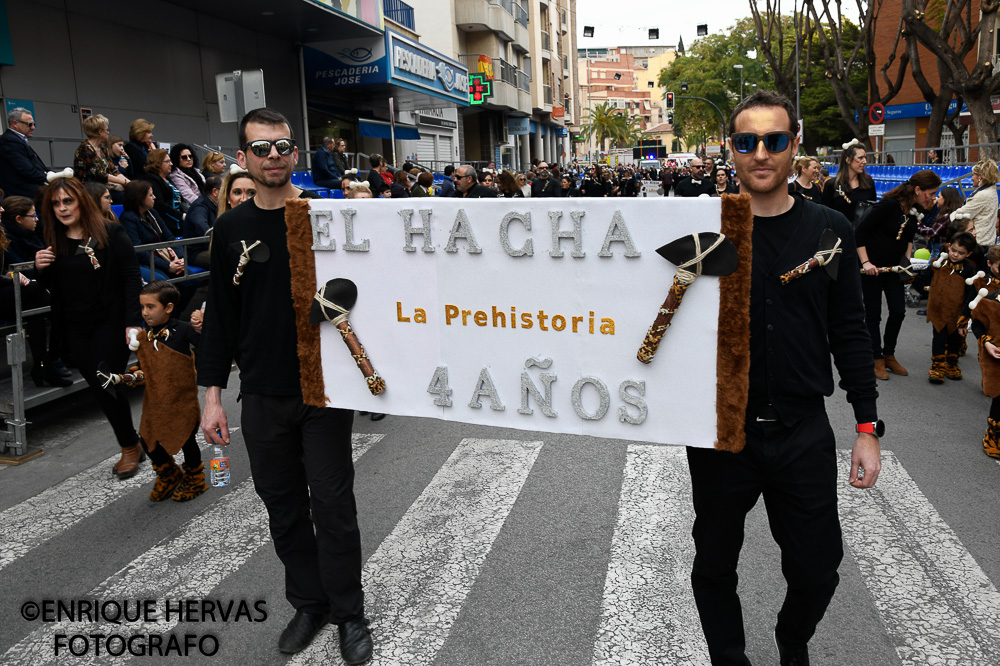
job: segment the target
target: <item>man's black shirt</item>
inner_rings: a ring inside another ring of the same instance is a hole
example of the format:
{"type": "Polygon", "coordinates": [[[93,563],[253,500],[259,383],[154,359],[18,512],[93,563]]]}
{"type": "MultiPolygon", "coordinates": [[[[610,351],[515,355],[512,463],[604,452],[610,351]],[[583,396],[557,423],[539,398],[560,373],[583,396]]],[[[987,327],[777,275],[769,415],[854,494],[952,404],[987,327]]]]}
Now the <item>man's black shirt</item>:
{"type": "Polygon", "coordinates": [[[755,217],[752,237],[753,255],[750,300],[750,360],[748,415],[752,418],[768,404],[773,405],[783,423],[791,424],[806,416],[824,410],[824,396],[832,395],[834,388],[831,354],[841,377],[840,386],[845,389],[859,423],[877,419],[875,380],[870,338],[865,323],[858,262],[851,224],[840,214],[796,196],[790,211],[775,217],[755,217]],[[821,267],[782,286],[779,276],[813,257],[818,248],[820,236],[829,227],[842,239],[838,279],[834,281],[821,267]]]}
{"type": "MultiPolygon", "coordinates": [[[[226,387],[233,359],[240,368],[241,390],[246,393],[294,396],[301,394],[295,313],[292,300],[290,261],[286,235],[285,208],[266,210],[258,208],[253,198],[219,216],[214,229],[211,254],[211,275],[202,336],[197,361],[199,385],[226,387]],[[259,239],[266,245],[271,255],[266,262],[248,262],[238,287],[232,282],[242,250],[231,246],[244,240],[248,246],[259,239]]],[[[311,192],[303,191],[299,198],[316,198],[311,192]]]]}

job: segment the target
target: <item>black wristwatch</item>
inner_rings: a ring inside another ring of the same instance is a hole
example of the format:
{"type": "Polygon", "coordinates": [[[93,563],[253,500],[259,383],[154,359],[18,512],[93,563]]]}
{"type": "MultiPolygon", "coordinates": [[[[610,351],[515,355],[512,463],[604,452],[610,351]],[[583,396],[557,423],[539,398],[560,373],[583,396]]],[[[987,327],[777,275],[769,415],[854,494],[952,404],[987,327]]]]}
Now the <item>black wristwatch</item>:
{"type": "Polygon", "coordinates": [[[872,434],[879,438],[884,437],[885,427],[885,423],[880,419],[872,422],[859,423],[856,427],[856,432],[863,433],[872,434]]]}

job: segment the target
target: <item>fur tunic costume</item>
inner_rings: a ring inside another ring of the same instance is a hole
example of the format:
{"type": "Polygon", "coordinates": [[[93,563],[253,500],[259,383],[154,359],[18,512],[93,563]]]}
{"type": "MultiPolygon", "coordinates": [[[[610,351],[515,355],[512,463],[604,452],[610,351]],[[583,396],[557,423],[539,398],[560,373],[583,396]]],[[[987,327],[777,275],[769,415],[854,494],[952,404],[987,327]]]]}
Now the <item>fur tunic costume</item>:
{"type": "Polygon", "coordinates": [[[965,306],[971,299],[971,287],[964,281],[973,274],[973,268],[970,262],[964,261],[958,265],[947,261],[939,268],[931,268],[934,272],[930,287],[926,320],[932,324],[935,331],[940,332],[946,329],[949,334],[956,332],[965,306]]]}
{"type": "Polygon", "coordinates": [[[1000,343],[1000,289],[986,296],[970,313],[973,320],[973,332],[978,336],[979,356],[984,394],[992,398],[1000,397],[1000,360],[994,358],[983,349],[986,342],[1000,343]]]}
{"type": "MultiPolygon", "coordinates": [[[[151,449],[159,444],[171,455],[177,454],[200,421],[201,415],[193,356],[171,348],[163,338],[144,332],[139,334],[139,347],[136,353],[145,377],[145,388],[139,434],[151,449]]],[[[178,321],[172,320],[163,330],[176,335],[178,321]]]]}

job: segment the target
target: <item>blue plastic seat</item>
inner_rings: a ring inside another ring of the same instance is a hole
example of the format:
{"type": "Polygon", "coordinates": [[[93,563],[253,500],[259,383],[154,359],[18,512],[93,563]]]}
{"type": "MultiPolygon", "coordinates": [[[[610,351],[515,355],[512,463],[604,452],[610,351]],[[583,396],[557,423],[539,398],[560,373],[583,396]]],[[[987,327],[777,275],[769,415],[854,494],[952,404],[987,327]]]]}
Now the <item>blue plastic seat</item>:
{"type": "Polygon", "coordinates": [[[331,190],[332,197],[330,198],[337,199],[343,199],[345,198],[344,194],[342,190],[336,189],[338,190],[331,190]]]}
{"type": "Polygon", "coordinates": [[[120,218],[124,211],[123,205],[116,205],[112,204],[111,209],[112,213],[118,218],[120,218]]]}
{"type": "Polygon", "coordinates": [[[301,187],[301,180],[302,172],[293,171],[291,175],[291,182],[295,187],[301,187]]]}

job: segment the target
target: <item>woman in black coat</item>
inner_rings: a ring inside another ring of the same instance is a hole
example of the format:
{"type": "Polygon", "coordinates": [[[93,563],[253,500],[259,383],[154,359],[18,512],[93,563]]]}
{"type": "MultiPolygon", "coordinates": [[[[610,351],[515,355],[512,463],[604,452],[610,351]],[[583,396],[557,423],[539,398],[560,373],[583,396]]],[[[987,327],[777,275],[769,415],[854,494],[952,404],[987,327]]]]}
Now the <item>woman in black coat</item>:
{"type": "Polygon", "coordinates": [[[123,372],[129,356],[128,340],[130,331],[141,332],[143,323],[139,303],[140,277],[135,253],[125,230],[119,225],[105,221],[96,205],[81,183],[73,178],[56,178],[44,192],[40,205],[47,247],[36,253],[35,260],[40,282],[50,291],[54,321],[66,338],[76,364],[113,429],[121,454],[112,471],[120,480],[135,476],[142,457],[142,450],[133,424],[130,405],[125,393],[116,386],[107,392],[98,376],[98,368],[103,362],[113,372],[123,372]]]}
{"type": "Polygon", "coordinates": [[[898,274],[890,272],[879,273],[879,269],[897,266],[902,261],[909,262],[913,253],[913,240],[921,213],[933,207],[936,194],[941,182],[937,174],[930,170],[917,171],[907,182],[886,193],[883,199],[874,205],[857,226],[856,233],[857,252],[864,274],[862,281],[866,323],[870,334],[877,379],[888,379],[888,371],[901,376],[909,374],[894,357],[898,336],[905,314],[904,286],[898,274]],[[883,338],[880,334],[883,293],[887,304],[888,314],[883,338]]]}
{"type": "Polygon", "coordinates": [[[840,165],[836,176],[824,186],[822,194],[822,203],[827,206],[844,214],[856,226],[861,219],[857,219],[861,213],[863,202],[876,202],[877,196],[874,181],[864,170],[867,163],[866,151],[856,139],[845,145],[840,157],[840,165]]]}
{"type": "Polygon", "coordinates": [[[175,236],[180,234],[183,219],[182,198],[179,191],[169,180],[169,175],[172,169],[172,160],[164,149],[155,149],[149,153],[144,173],[139,177],[151,185],[156,200],[155,209],[169,232],[175,236]]]}
{"type": "MultiPolygon", "coordinates": [[[[150,183],[146,181],[134,181],[125,188],[124,211],[119,221],[125,230],[134,246],[175,240],[175,236],[166,228],[155,209],[155,197],[150,183]]],[[[183,260],[176,257],[176,250],[173,259],[169,259],[158,252],[153,254],[155,274],[149,272],[150,251],[136,252],[143,281],[165,280],[182,275],[184,268],[183,260]]]]}

